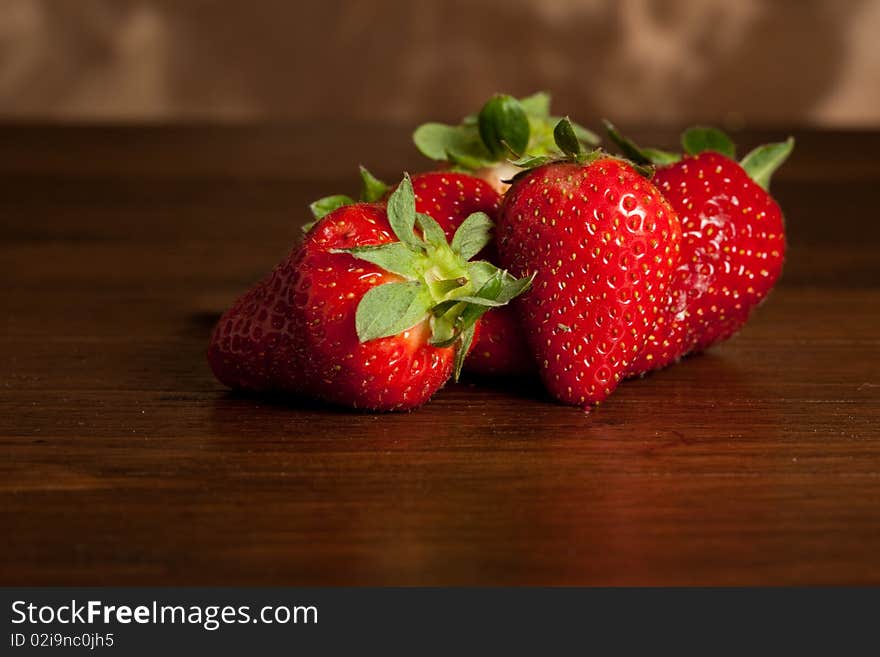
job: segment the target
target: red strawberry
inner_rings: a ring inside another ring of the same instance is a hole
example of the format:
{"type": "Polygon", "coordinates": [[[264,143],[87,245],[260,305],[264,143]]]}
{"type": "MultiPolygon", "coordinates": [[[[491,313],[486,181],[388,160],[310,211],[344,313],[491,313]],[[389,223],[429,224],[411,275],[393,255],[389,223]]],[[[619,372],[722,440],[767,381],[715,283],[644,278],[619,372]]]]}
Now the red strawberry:
{"type": "Polygon", "coordinates": [[[415,195],[416,211],[427,214],[437,221],[450,240],[461,223],[473,212],[484,212],[494,221],[500,208],[501,197],[491,186],[481,179],[464,173],[448,171],[432,171],[413,175],[412,182],[415,195]]]}
{"type": "Polygon", "coordinates": [[[785,251],[785,237],[782,211],[766,190],[771,176],[793,149],[793,140],[759,147],[737,164],[733,142],[716,129],[696,128],[686,131],[682,140],[686,153],[684,157],[649,149],[640,149],[617,133],[613,126],[608,123],[609,132],[628,155],[643,162],[660,162],[654,181],[681,219],[683,237],[681,262],[672,286],[672,301],[668,321],[658,328],[654,340],[632,367],[635,374],[666,366],[689,353],[698,352],[733,335],[745,324],[751,312],[766,296],[781,274],[785,251]]]}
{"type": "Polygon", "coordinates": [[[597,152],[585,154],[567,121],[563,120],[556,127],[557,144],[576,161],[544,164],[519,177],[506,195],[499,221],[497,239],[501,263],[517,274],[537,273],[532,287],[516,305],[543,380],[550,392],[563,402],[584,406],[600,402],[609,395],[625,375],[651,335],[666,300],[668,282],[678,262],[681,234],[677,217],[655,186],[626,162],[597,152]]]}
{"type": "Polygon", "coordinates": [[[482,376],[521,376],[534,373],[536,368],[518,316],[512,307],[507,306],[490,310],[481,317],[479,333],[469,356],[465,363],[465,371],[482,376]]]}
{"type": "Polygon", "coordinates": [[[234,388],[298,394],[341,405],[378,410],[406,410],[423,404],[459,367],[474,335],[476,321],[486,308],[501,305],[525,288],[529,280],[515,280],[485,262],[467,262],[487,241],[492,225],[486,214],[473,214],[463,223],[449,245],[440,227],[430,217],[416,214],[412,186],[407,176],[388,201],[388,206],[362,203],[342,206],[320,219],[297,248],[267,277],[237,301],[216,325],[207,356],[218,380],[234,388]]]}

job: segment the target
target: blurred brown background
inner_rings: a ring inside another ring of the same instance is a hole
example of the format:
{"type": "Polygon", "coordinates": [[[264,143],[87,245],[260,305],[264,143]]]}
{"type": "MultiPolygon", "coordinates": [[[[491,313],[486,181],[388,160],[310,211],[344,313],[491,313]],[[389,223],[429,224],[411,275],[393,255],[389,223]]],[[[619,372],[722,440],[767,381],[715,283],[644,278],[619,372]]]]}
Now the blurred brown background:
{"type": "Polygon", "coordinates": [[[674,0],[650,2],[635,0],[419,0],[298,2],[271,0],[244,3],[213,0],[0,0],[0,118],[46,120],[184,120],[337,119],[415,121],[425,117],[454,118],[476,106],[491,92],[501,90],[522,94],[545,87],[554,93],[558,110],[586,118],[607,114],[623,122],[678,123],[699,119],[763,125],[785,123],[831,126],[880,125],[880,2],[873,0],[674,0]]]}

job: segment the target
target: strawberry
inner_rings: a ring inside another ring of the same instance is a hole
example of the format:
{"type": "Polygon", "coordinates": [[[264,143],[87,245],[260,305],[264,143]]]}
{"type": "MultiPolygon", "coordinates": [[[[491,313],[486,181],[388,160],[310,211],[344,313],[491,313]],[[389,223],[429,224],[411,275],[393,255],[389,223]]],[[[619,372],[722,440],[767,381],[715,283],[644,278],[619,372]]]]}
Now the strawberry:
{"type": "Polygon", "coordinates": [[[527,287],[530,279],[517,280],[484,261],[468,262],[490,239],[492,222],[483,212],[469,215],[448,243],[443,230],[432,218],[416,212],[412,183],[407,175],[385,204],[372,203],[342,204],[319,219],[302,241],[274,271],[243,296],[221,318],[212,336],[207,358],[218,380],[231,387],[263,392],[280,392],[301,395],[340,405],[373,410],[407,410],[423,404],[459,369],[475,335],[477,319],[490,307],[501,306],[527,287]]]}
{"type": "Polygon", "coordinates": [[[474,212],[483,212],[494,221],[500,207],[501,197],[490,185],[481,179],[465,173],[449,171],[433,171],[412,175],[412,181],[415,197],[416,211],[430,215],[442,227],[448,239],[452,239],[454,233],[465,219],[474,212]]]}
{"type": "Polygon", "coordinates": [[[771,175],[785,160],[793,149],[794,140],[757,147],[739,163],[735,159],[735,147],[727,135],[713,128],[692,128],[683,134],[684,156],[651,149],[641,149],[621,136],[611,124],[606,122],[611,138],[619,144],[626,155],[639,162],[659,164],[654,181],[681,219],[683,237],[681,263],[673,280],[669,313],[633,367],[634,375],[663,367],[690,353],[699,352],[732,336],[746,323],[752,311],[767,295],[781,274],[786,247],[783,217],[780,207],[767,192],[771,175]]]}
{"type": "Polygon", "coordinates": [[[465,371],[476,375],[493,377],[512,376],[522,376],[534,373],[536,368],[518,316],[511,305],[498,308],[493,308],[483,315],[480,321],[480,330],[470,354],[465,364],[465,371]]]}
{"type": "Polygon", "coordinates": [[[606,398],[626,375],[654,329],[665,303],[669,279],[678,263],[681,234],[677,217],[656,187],[627,162],[596,151],[586,154],[567,119],[561,120],[555,130],[557,145],[572,161],[551,161],[541,158],[520,164],[536,166],[516,179],[505,198],[498,223],[496,240],[501,263],[517,274],[535,274],[533,287],[515,304],[546,388],[561,402],[587,407],[606,398]]]}

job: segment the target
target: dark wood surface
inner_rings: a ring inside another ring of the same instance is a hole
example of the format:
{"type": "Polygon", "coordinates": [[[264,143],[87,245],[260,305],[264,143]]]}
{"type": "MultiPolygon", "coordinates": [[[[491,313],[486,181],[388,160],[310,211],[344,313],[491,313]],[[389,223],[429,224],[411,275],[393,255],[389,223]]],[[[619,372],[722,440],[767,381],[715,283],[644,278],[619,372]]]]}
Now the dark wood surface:
{"type": "MultiPolygon", "coordinates": [[[[535,384],[473,382],[446,387],[425,408],[411,414],[369,415],[233,395],[214,381],[203,357],[209,330],[226,304],[284,255],[306,217],[305,203],[331,191],[354,191],[354,165],[360,161],[389,176],[421,165],[397,126],[56,127],[0,126],[0,441],[0,584],[880,584],[880,221],[877,217],[880,133],[797,132],[799,149],[774,184],[787,215],[791,247],[784,280],[743,333],[725,345],[656,375],[622,385],[609,401],[590,415],[549,402],[535,384]]],[[[672,132],[648,130],[641,138],[669,144],[672,132]]],[[[749,132],[738,137],[748,147],[767,135],[749,132]]]]}

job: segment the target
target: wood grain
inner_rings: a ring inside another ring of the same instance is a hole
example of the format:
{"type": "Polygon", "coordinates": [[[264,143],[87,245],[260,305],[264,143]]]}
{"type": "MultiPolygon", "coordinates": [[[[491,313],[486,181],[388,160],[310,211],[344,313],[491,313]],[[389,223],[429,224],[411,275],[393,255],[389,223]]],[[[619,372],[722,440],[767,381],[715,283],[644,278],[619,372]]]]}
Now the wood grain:
{"type": "MultiPolygon", "coordinates": [[[[387,175],[418,165],[399,126],[345,126],[320,134],[304,126],[50,127],[0,126],[0,374],[0,584],[880,584],[880,231],[875,200],[880,168],[869,156],[880,134],[798,132],[799,151],[774,184],[788,219],[791,248],[784,281],[741,334],[727,344],[658,374],[623,385],[611,399],[589,415],[551,403],[534,383],[470,381],[447,387],[424,409],[404,415],[359,415],[293,401],[252,398],[228,392],[213,380],[203,358],[208,332],[225,306],[285,253],[298,231],[307,201],[333,191],[354,191],[354,162],[363,161],[387,175]],[[321,154],[331,138],[349,146],[321,154]]],[[[647,131],[642,139],[668,144],[673,131],[647,131]]],[[[739,140],[749,146],[765,135],[745,132],[739,140]]]]}

